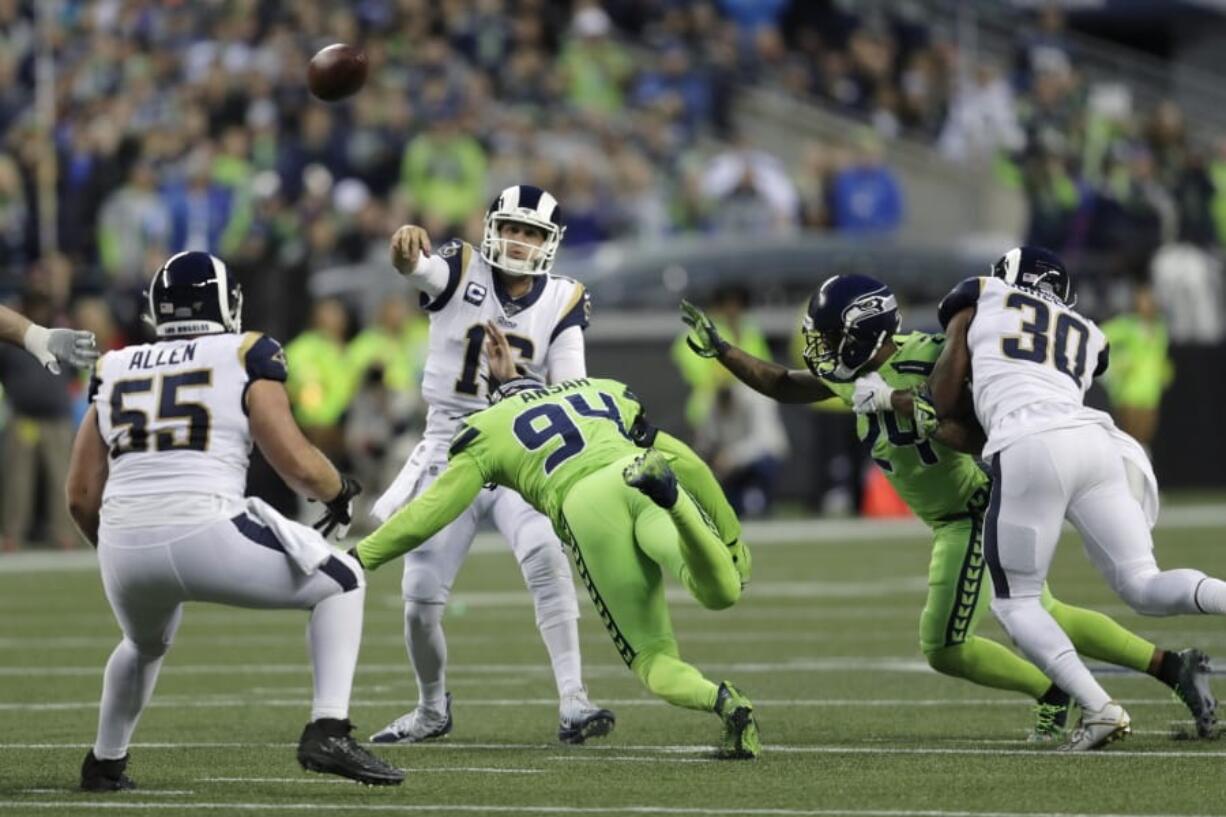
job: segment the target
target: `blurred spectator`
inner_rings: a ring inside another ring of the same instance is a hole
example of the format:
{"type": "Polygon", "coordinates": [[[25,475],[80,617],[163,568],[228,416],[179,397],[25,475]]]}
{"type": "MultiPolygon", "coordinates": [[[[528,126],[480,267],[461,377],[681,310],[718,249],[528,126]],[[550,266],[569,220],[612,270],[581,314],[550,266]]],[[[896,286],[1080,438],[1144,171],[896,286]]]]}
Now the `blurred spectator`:
{"type": "Polygon", "coordinates": [[[19,168],[15,160],[6,154],[0,152],[0,269],[16,267],[27,260],[27,249],[26,245],[27,225],[30,214],[19,168]]]}
{"type": "Polygon", "coordinates": [[[164,193],[166,207],[170,217],[170,235],[169,248],[171,252],[202,251],[220,255],[223,234],[229,225],[233,214],[234,194],[233,189],[214,181],[212,174],[212,152],[209,146],[203,145],[194,149],[184,163],[184,179],[169,184],[164,193]]]}
{"type": "Polygon", "coordinates": [[[844,232],[887,232],[897,229],[902,223],[904,202],[901,186],[894,172],[884,163],[883,148],[877,138],[865,135],[861,137],[855,157],[849,165],[835,172],[831,185],[831,221],[834,228],[844,232]]]}
{"type": "MultiPolygon", "coordinates": [[[[32,356],[23,349],[5,344],[0,346],[0,382],[3,386],[9,414],[4,430],[3,531],[0,550],[11,551],[24,547],[31,532],[39,497],[44,510],[47,529],[41,532],[46,540],[64,549],[74,548],[76,539],[62,494],[73,437],[71,386],[76,373],[51,374],[32,356]]],[[[20,311],[32,321],[47,326],[55,325],[54,302],[43,292],[27,289],[23,295],[20,311]]]]}
{"type": "Polygon", "coordinates": [[[1150,289],[1146,285],[1135,289],[1133,310],[1103,323],[1101,328],[1110,345],[1110,357],[1105,384],[1116,419],[1122,430],[1136,438],[1148,451],[1158,426],[1161,397],[1173,380],[1174,370],[1169,354],[1166,326],[1150,289]]]}
{"type": "Polygon", "coordinates": [[[695,449],[710,465],[732,506],[742,518],[763,516],[771,509],[779,468],[790,450],[777,403],[739,382],[723,384],[716,390],[710,411],[705,421],[695,432],[695,449]]]}
{"type": "Polygon", "coordinates": [[[1023,146],[1024,136],[1018,121],[1012,90],[993,65],[981,64],[974,71],[974,76],[967,82],[961,84],[955,95],[938,142],[939,148],[945,156],[956,161],[992,159],[999,150],[1015,152],[1023,146]]]}
{"type": "MultiPolygon", "coordinates": [[[[710,464],[737,513],[763,514],[770,507],[778,468],[788,450],[787,439],[776,403],[735,380],[730,373],[715,361],[698,357],[687,347],[685,332],[673,344],[672,357],[692,390],[686,405],[686,419],[694,430],[696,449],[710,464]]],[[[772,358],[764,333],[745,313],[750,303],[750,293],[744,286],[734,285],[719,288],[712,295],[708,313],[726,339],[750,354],[765,360],[772,358]]]]}
{"type": "Polygon", "coordinates": [[[626,49],[612,38],[612,23],[606,12],[598,5],[589,0],[574,12],[571,35],[560,56],[559,67],[565,79],[569,101],[574,107],[608,117],[622,111],[624,90],[634,70],[634,64],[626,49]]]}
{"type": "Polygon", "coordinates": [[[711,225],[715,232],[782,232],[794,228],[799,218],[799,201],[796,189],[782,161],[766,151],[753,148],[744,138],[739,138],[732,148],[717,155],[704,168],[701,178],[701,193],[708,203],[711,225]]]}
{"type": "Polygon", "coordinates": [[[1154,294],[1165,315],[1169,316],[1169,332],[1171,341],[1187,343],[1212,344],[1221,342],[1226,336],[1226,305],[1223,301],[1224,286],[1221,261],[1196,245],[1172,243],[1164,246],[1154,255],[1151,266],[1154,294]]]}
{"type": "Polygon", "coordinates": [[[422,211],[424,226],[429,227],[432,235],[457,234],[464,219],[487,205],[486,196],[487,155],[479,142],[461,130],[453,112],[439,112],[438,117],[432,120],[428,131],[415,137],[406,148],[401,167],[401,181],[414,206],[422,211]]]}
{"type": "Polygon", "coordinates": [[[129,171],[128,181],[105,200],[100,211],[98,243],[101,264],[112,284],[122,288],[145,286],[157,262],[168,255],[167,250],[170,239],[170,216],[166,201],[158,194],[156,170],[149,160],[138,159],[129,171]]]}
{"type": "Polygon", "coordinates": [[[306,435],[331,458],[336,458],[344,451],[340,422],[353,394],[356,374],[350,370],[346,360],[345,343],[349,327],[349,317],[345,305],[338,299],[328,298],[316,302],[312,310],[310,328],[296,337],[285,348],[289,373],[287,388],[296,419],[306,435]]]}

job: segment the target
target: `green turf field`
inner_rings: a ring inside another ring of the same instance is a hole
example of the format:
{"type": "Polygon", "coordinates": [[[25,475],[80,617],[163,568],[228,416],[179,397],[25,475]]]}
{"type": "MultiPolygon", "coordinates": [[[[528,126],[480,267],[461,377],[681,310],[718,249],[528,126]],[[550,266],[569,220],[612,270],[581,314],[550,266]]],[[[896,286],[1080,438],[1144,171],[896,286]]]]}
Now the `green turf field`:
{"type": "MultiPolygon", "coordinates": [[[[568,748],[555,743],[556,699],[528,597],[509,551],[474,552],[462,573],[448,621],[455,730],[443,743],[381,750],[410,771],[403,787],[375,790],[298,769],[294,745],[308,714],[310,678],[305,652],[305,615],[191,606],[136,737],[129,772],[141,789],[107,796],[74,792],[80,761],[93,739],[102,666],[118,635],[95,570],[79,554],[49,569],[20,558],[0,562],[0,815],[95,814],[623,814],[934,815],[1005,814],[1226,815],[1226,744],[1171,739],[1187,716],[1165,688],[1145,676],[1112,673],[1105,683],[1133,713],[1135,735],[1105,752],[1067,757],[1022,742],[1030,723],[1029,701],[938,676],[925,667],[914,635],[923,597],[927,544],[908,527],[792,524],[776,538],[810,529],[806,540],[764,544],[755,549],[755,581],[738,607],[712,614],[674,593],[674,618],[684,654],[716,679],[732,679],[755,700],[766,750],[759,762],[718,762],[707,757],[720,732],[715,716],[674,709],[650,699],[622,664],[586,600],[582,600],[586,673],[593,700],[616,709],[618,729],[600,744],[568,748]]],[[[352,715],[363,738],[409,707],[416,696],[401,637],[398,564],[373,575],[352,715]]],[[[1214,656],[1226,656],[1226,622],[1209,618],[1143,619],[1125,610],[1088,566],[1075,539],[1066,538],[1053,574],[1053,588],[1062,599],[1103,609],[1162,645],[1204,647],[1214,656]]],[[[1211,510],[1158,533],[1160,562],[1226,574],[1226,513],[1211,510]]],[[[1001,637],[994,621],[985,632],[1001,637]]]]}

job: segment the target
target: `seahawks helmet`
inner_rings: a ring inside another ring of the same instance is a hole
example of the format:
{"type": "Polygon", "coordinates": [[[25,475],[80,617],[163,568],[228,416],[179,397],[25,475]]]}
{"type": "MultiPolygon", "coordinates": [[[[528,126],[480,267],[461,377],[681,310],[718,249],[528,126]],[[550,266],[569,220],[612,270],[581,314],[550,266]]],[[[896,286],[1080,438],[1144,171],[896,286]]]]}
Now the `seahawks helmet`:
{"type": "Polygon", "coordinates": [[[802,329],[805,342],[803,356],[808,368],[817,376],[841,382],[853,381],[859,372],[899,328],[900,318],[895,297],[884,283],[864,275],[836,275],[827,279],[810,299],[802,329]]]}
{"type": "Polygon", "coordinates": [[[175,254],[156,272],[147,291],[148,305],[148,321],[154,326],[158,337],[168,337],[241,331],[241,314],[242,298],[241,287],[230,275],[223,261],[205,252],[191,251],[175,254]]]}
{"type": "Polygon", "coordinates": [[[550,272],[565,230],[561,220],[560,208],[556,199],[546,191],[531,185],[517,185],[504,189],[490,206],[485,217],[483,238],[480,249],[481,257],[492,266],[514,275],[540,275],[550,272]],[[532,226],[545,232],[545,241],[539,246],[500,237],[501,226],[510,221],[532,226]],[[512,244],[526,248],[527,252],[525,259],[514,259],[508,252],[512,244]]]}
{"type": "Polygon", "coordinates": [[[1022,246],[1010,250],[992,265],[991,275],[1013,286],[1029,289],[1055,297],[1068,306],[1073,306],[1077,299],[1072,290],[1072,280],[1059,257],[1046,249],[1036,246],[1022,246]]]}

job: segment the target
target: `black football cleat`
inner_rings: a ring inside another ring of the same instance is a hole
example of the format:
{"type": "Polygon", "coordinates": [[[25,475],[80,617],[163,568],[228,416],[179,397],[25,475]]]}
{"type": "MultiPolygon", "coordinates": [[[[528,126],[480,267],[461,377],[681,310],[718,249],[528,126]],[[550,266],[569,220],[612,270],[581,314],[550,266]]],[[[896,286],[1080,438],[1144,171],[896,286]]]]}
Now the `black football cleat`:
{"type": "Polygon", "coordinates": [[[400,785],[405,777],[404,771],[392,766],[359,745],[351,736],[352,724],[347,720],[322,718],[307,725],[300,739],[297,754],[298,761],[305,770],[336,775],[368,785],[400,785]]]}
{"type": "Polygon", "coordinates": [[[129,756],[110,760],[99,760],[91,749],[87,754],[82,764],[80,788],[82,791],[103,792],[131,790],[136,788],[135,782],[125,775],[125,771],[129,756]]]}

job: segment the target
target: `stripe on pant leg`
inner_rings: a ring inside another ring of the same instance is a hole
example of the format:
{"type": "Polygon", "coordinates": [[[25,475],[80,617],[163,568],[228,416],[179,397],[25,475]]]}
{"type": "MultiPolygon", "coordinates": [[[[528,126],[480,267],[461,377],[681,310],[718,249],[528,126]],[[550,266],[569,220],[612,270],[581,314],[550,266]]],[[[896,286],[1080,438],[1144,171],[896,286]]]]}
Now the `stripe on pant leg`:
{"type": "Polygon", "coordinates": [[[984,539],[984,555],[988,564],[997,598],[1005,599],[1011,597],[1005,572],[1000,562],[998,550],[998,524],[1001,500],[1002,488],[1001,459],[1003,452],[998,452],[992,457],[991,470],[992,485],[991,494],[985,526],[984,539]]]}
{"type": "Polygon", "coordinates": [[[231,521],[243,536],[264,547],[284,553],[284,547],[271,529],[260,524],[244,513],[234,517],[231,521]]]}
{"type": "Polygon", "coordinates": [[[592,579],[581,550],[564,514],[559,514],[562,530],[558,531],[563,542],[570,546],[578,575],[588,592],[605,627],[624,662],[630,668],[637,654],[625,638],[612,616],[607,606],[592,579]]]}
{"type": "MultiPolygon", "coordinates": [[[[231,521],[243,536],[264,547],[280,552],[285,553],[284,547],[270,528],[260,524],[244,513],[234,517],[231,521]]],[[[346,593],[358,587],[359,582],[354,572],[335,556],[331,556],[319,569],[339,584],[346,593]]]]}
{"type": "Polygon", "coordinates": [[[955,597],[947,624],[945,636],[945,646],[953,646],[965,642],[969,634],[969,629],[982,587],[984,563],[983,548],[983,511],[981,509],[967,514],[966,518],[971,521],[971,529],[963,562],[955,588],[955,597]]]}

